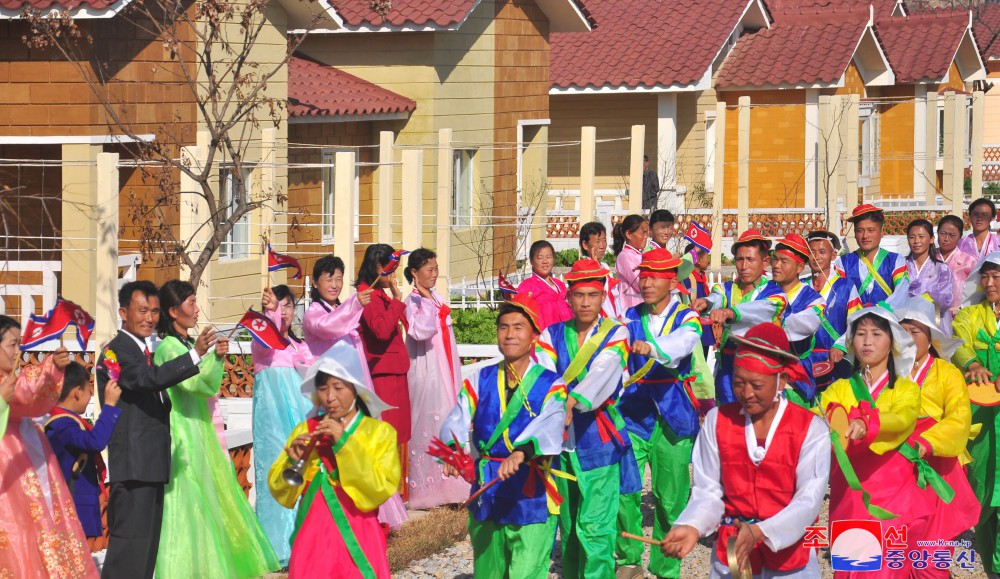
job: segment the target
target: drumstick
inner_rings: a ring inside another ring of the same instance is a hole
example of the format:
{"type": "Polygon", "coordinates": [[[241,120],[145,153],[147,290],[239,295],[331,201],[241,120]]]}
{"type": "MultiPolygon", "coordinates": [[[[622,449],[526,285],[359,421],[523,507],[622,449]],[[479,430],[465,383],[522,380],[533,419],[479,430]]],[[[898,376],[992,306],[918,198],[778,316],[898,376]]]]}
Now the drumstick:
{"type": "Polygon", "coordinates": [[[474,493],[463,503],[463,507],[467,507],[471,503],[480,496],[488,489],[501,481],[502,480],[498,477],[492,480],[478,490],[474,493]]]}
{"type": "Polygon", "coordinates": [[[643,536],[631,534],[626,532],[622,532],[621,535],[624,538],[639,541],[647,544],[660,546],[664,542],[643,536]]]}

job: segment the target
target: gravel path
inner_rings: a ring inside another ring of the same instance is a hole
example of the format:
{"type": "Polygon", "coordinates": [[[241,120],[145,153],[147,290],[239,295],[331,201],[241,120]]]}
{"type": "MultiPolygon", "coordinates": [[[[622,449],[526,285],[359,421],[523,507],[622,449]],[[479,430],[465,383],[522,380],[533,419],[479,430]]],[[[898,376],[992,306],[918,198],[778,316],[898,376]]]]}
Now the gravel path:
{"type": "MultiPolygon", "coordinates": [[[[442,552],[414,563],[405,570],[395,575],[398,579],[472,579],[473,562],[471,545],[467,539],[442,552]]],[[[707,577],[709,573],[710,552],[712,538],[701,540],[692,552],[682,561],[681,577],[707,577]]],[[[648,490],[648,479],[643,498],[643,509],[645,534],[650,537],[652,533],[653,506],[652,497],[648,490]]],[[[975,570],[964,570],[952,569],[951,577],[986,577],[978,557],[975,570]]],[[[549,577],[558,578],[562,576],[560,554],[558,546],[553,553],[549,577]]],[[[824,578],[834,576],[830,566],[828,551],[824,550],[820,552],[820,566],[824,578]]],[[[827,501],[820,515],[820,524],[827,525],[827,501]]],[[[972,541],[973,535],[970,530],[959,538],[972,541]]],[[[644,564],[648,564],[649,552],[647,548],[644,558],[644,564]]],[[[873,579],[878,574],[872,573],[873,579]]]]}

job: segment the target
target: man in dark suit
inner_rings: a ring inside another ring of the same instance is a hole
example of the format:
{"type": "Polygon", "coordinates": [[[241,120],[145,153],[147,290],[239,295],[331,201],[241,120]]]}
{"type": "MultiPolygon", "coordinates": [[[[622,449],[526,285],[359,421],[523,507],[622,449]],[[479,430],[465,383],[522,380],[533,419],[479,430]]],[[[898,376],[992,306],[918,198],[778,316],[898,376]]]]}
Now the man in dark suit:
{"type": "Polygon", "coordinates": [[[161,366],[154,365],[146,340],[153,333],[160,315],[156,286],[148,281],[127,282],[119,292],[119,313],[123,323],[121,331],[106,346],[98,359],[98,392],[102,402],[108,375],[103,362],[112,352],[122,368],[118,383],[122,391],[118,406],[122,412],[108,445],[110,493],[108,505],[109,544],[102,575],[105,579],[153,578],[159,541],[163,509],[164,488],[170,474],[170,435],[169,422],[170,402],[165,389],[198,374],[198,363],[217,338],[211,327],[203,330],[189,356],[181,356],[161,366]]]}

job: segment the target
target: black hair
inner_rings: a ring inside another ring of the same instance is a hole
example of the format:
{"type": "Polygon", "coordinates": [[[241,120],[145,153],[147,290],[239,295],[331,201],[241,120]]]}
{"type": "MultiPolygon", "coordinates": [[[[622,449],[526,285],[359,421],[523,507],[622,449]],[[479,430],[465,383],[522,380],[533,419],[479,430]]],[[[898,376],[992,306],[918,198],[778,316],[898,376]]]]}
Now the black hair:
{"type": "MultiPolygon", "coordinates": [[[[614,226],[613,231],[613,244],[612,246],[613,252],[617,257],[623,251],[626,240],[625,235],[633,233],[641,227],[642,223],[647,221],[642,215],[634,214],[630,214],[623,219],[620,223],[614,226]]],[[[636,248],[641,251],[645,248],[636,248]]]]}
{"type": "Polygon", "coordinates": [[[318,388],[326,383],[329,378],[335,378],[349,384],[355,391],[356,408],[363,414],[366,416],[371,417],[371,413],[365,403],[357,393],[357,389],[355,385],[349,381],[344,379],[322,371],[318,371],[314,380],[314,388],[318,389],[318,388]]]}
{"type": "MultiPolygon", "coordinates": [[[[870,321],[880,330],[887,334],[890,340],[890,349],[887,364],[887,368],[889,375],[889,380],[887,386],[890,390],[894,387],[897,377],[894,358],[892,352],[894,345],[894,337],[891,330],[891,323],[886,319],[873,313],[869,313],[860,317],[854,321],[850,328],[850,338],[852,341],[856,331],[863,321],[870,321]]],[[[855,355],[852,371],[853,375],[861,371],[861,367],[860,359],[855,355]]]]}
{"type": "MultiPolygon", "coordinates": [[[[918,227],[923,227],[930,237],[930,242],[928,250],[928,256],[931,261],[936,263],[940,263],[934,241],[934,230],[933,225],[928,219],[920,218],[912,221],[908,224],[905,231],[908,238],[911,229],[918,227]]],[[[912,257],[912,253],[907,257],[912,257]]]]}
{"type": "Polygon", "coordinates": [[[975,208],[981,205],[986,205],[990,208],[993,218],[995,218],[997,214],[996,206],[994,202],[990,199],[985,197],[981,197],[971,202],[968,208],[969,215],[975,210],[975,208]]]}
{"type": "Polygon", "coordinates": [[[551,243],[546,240],[542,239],[543,240],[538,240],[532,243],[529,249],[529,261],[533,260],[541,250],[547,248],[553,253],[553,257],[555,256],[555,252],[554,248],[551,243]]]}
{"type": "Polygon", "coordinates": [[[866,220],[870,220],[880,225],[884,225],[885,219],[884,212],[880,211],[875,211],[866,213],[858,217],[851,220],[852,224],[856,225],[861,222],[866,220]]]}
{"type": "Polygon", "coordinates": [[[770,252],[768,246],[765,242],[758,239],[744,242],[739,242],[739,245],[734,245],[732,251],[734,258],[736,257],[738,250],[741,246],[756,247],[762,260],[767,260],[770,252]]]}
{"type": "MultiPolygon", "coordinates": [[[[284,284],[279,284],[271,288],[280,307],[280,302],[287,298],[291,301],[294,311],[294,307],[298,299],[293,290],[288,286],[284,284]]],[[[290,326],[288,330],[288,336],[293,340],[300,343],[303,341],[295,335],[290,326]]]]}
{"type": "Polygon", "coordinates": [[[685,247],[682,254],[687,254],[697,249],[699,256],[708,253],[703,250],[699,247],[693,243],[688,243],[685,247]]]}
{"type": "Polygon", "coordinates": [[[579,231],[579,238],[580,256],[599,260],[604,256],[590,256],[583,247],[585,242],[589,243],[592,236],[598,236],[602,233],[606,235],[606,229],[603,223],[594,221],[584,224],[579,231]]]}
{"type": "Polygon", "coordinates": [[[985,261],[980,267],[979,273],[981,274],[985,272],[992,271],[996,271],[1000,270],[1000,264],[988,261],[985,261]]]}
{"type": "Polygon", "coordinates": [[[84,387],[90,381],[90,374],[83,365],[75,361],[71,361],[64,371],[64,376],[63,385],[59,400],[61,402],[65,400],[75,389],[84,387]]]}
{"type": "Polygon", "coordinates": [[[5,315],[0,315],[0,340],[4,337],[8,330],[14,328],[20,330],[20,325],[17,321],[10,317],[5,315]]]}
{"type": "Polygon", "coordinates": [[[507,314],[516,313],[521,315],[527,319],[532,328],[537,332],[540,333],[540,329],[536,327],[532,319],[519,307],[507,302],[502,302],[499,306],[496,320],[497,328],[498,329],[502,318],[507,314]]]}
{"type": "Polygon", "coordinates": [[[649,221],[650,226],[660,222],[673,223],[675,222],[675,217],[669,210],[663,209],[656,209],[650,214],[649,221]]]}
{"type": "Polygon", "coordinates": [[[409,254],[407,265],[404,271],[404,276],[408,283],[413,284],[414,277],[410,270],[418,270],[428,263],[432,259],[436,259],[437,256],[435,252],[429,249],[421,247],[409,254]]]}
{"type": "Polygon", "coordinates": [[[937,224],[938,231],[945,224],[952,224],[958,231],[960,236],[964,233],[965,227],[965,223],[963,219],[955,215],[948,214],[940,218],[937,224]]]}
{"type": "Polygon", "coordinates": [[[186,343],[190,342],[189,338],[180,334],[174,326],[174,319],[170,313],[170,309],[180,306],[187,298],[196,293],[194,287],[188,282],[175,279],[167,282],[161,286],[158,293],[161,311],[157,326],[157,334],[161,339],[172,336],[186,343]]]}
{"type": "Polygon", "coordinates": [[[354,287],[360,287],[361,284],[372,285],[376,282],[379,276],[378,271],[378,266],[386,267],[390,263],[392,254],[395,250],[388,244],[377,243],[368,246],[358,272],[357,278],[354,283],[354,287]]]}
{"type": "Polygon", "coordinates": [[[127,309],[130,305],[133,296],[137,291],[142,293],[146,297],[157,296],[158,289],[155,284],[149,281],[142,280],[138,281],[133,281],[123,284],[118,293],[118,299],[119,307],[127,309]]]}
{"type": "MultiPolygon", "coordinates": [[[[310,297],[311,301],[322,301],[323,298],[316,287],[316,280],[324,274],[334,275],[338,271],[345,274],[345,266],[342,258],[329,254],[317,260],[313,266],[311,287],[310,290],[310,297]]],[[[339,298],[336,303],[339,305],[339,298]]]]}

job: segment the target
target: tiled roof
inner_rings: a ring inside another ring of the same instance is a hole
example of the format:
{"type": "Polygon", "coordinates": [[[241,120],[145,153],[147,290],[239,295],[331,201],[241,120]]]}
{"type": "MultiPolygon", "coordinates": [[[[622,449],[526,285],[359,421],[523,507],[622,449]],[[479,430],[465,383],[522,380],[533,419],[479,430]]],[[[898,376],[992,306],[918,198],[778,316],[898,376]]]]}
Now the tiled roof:
{"type": "Polygon", "coordinates": [[[973,32],[983,60],[1000,59],[1000,4],[990,3],[980,6],[974,15],[974,25],[973,32]]]}
{"type": "Polygon", "coordinates": [[[876,29],[887,57],[894,72],[897,83],[918,82],[925,79],[940,79],[946,75],[954,59],[960,43],[965,33],[969,20],[968,12],[950,11],[952,12],[935,12],[900,18],[883,19],[877,23],[876,29]]]}
{"type": "MultiPolygon", "coordinates": [[[[355,28],[381,27],[385,26],[398,27],[410,26],[436,28],[446,28],[461,24],[481,0],[392,0],[389,11],[384,18],[371,9],[369,0],[329,0],[332,6],[348,27],[355,28]]],[[[571,0],[593,27],[596,24],[583,4],[583,0],[571,0]]]]}
{"type": "Polygon", "coordinates": [[[590,2],[591,13],[600,26],[590,32],[552,33],[551,37],[550,86],[562,88],[646,87],[693,84],[701,79],[735,27],[749,0],[600,0],[590,2]]]}
{"type": "Polygon", "coordinates": [[[326,117],[367,115],[412,112],[416,107],[415,101],[331,66],[326,65],[297,52],[289,60],[288,99],[288,112],[290,117],[326,117]]]}
{"type": "Polygon", "coordinates": [[[771,14],[778,20],[782,14],[796,14],[804,12],[815,12],[819,10],[857,10],[861,9],[867,12],[870,5],[873,6],[876,18],[889,17],[896,8],[896,0],[764,0],[765,5],[771,14]]]}
{"type": "Polygon", "coordinates": [[[750,86],[794,85],[837,82],[845,72],[866,28],[868,19],[867,11],[836,13],[831,11],[818,14],[784,16],[771,27],[742,37],[727,57],[717,77],[718,88],[750,86]]]}
{"type": "Polygon", "coordinates": [[[0,0],[0,9],[6,10],[19,11],[25,8],[30,8],[38,10],[48,10],[53,8],[57,8],[67,10],[75,10],[81,8],[87,8],[93,10],[103,11],[118,3],[118,0],[0,0]]]}

